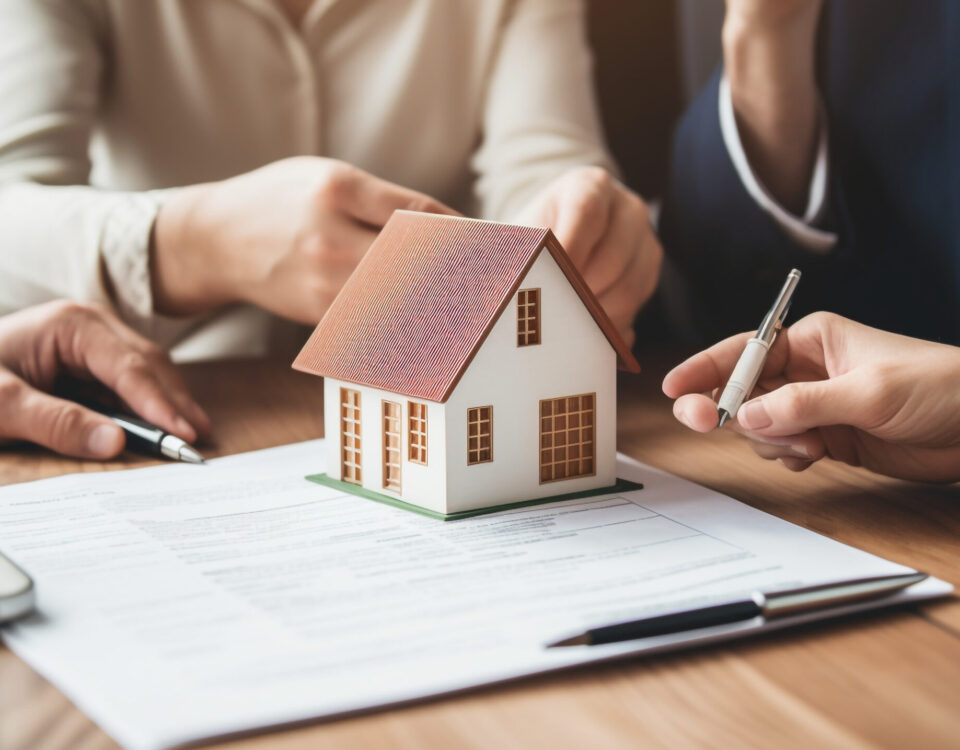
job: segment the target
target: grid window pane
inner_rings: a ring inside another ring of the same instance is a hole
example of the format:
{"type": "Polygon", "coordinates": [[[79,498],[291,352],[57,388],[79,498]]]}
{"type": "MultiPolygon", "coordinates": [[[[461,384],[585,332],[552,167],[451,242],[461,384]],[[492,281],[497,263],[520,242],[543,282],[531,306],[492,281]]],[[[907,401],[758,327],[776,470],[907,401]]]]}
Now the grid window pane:
{"type": "Polygon", "coordinates": [[[410,401],[408,405],[408,461],[424,465],[428,464],[427,451],[427,405],[410,401]]]}
{"type": "Polygon", "coordinates": [[[492,406],[468,408],[468,466],[492,461],[492,406]]]}
{"type": "Polygon", "coordinates": [[[384,488],[397,492],[401,492],[401,404],[383,400],[382,405],[383,454],[383,469],[382,484],[384,488]]]}
{"type": "Polygon", "coordinates": [[[593,393],[540,401],[540,447],[540,482],[544,483],[594,474],[595,456],[594,433],[595,414],[593,393]]]}
{"type": "Polygon", "coordinates": [[[360,401],[360,392],[352,389],[340,388],[341,423],[341,477],[342,481],[360,485],[362,481],[360,401]]]}
{"type": "Polygon", "coordinates": [[[540,289],[527,289],[518,291],[517,316],[517,346],[524,346],[540,344],[540,289]]]}

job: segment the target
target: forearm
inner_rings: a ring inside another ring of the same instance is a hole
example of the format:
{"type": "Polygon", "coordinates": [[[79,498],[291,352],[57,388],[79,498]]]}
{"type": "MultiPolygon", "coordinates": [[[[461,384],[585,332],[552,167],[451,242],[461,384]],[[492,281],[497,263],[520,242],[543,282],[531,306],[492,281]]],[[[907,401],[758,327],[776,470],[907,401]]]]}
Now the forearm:
{"type": "Polygon", "coordinates": [[[605,145],[593,87],[591,54],[586,38],[583,0],[524,0],[512,4],[490,75],[482,118],[483,139],[471,163],[478,177],[475,186],[478,216],[511,222],[541,190],[569,170],[585,166],[599,166],[613,173],[616,169],[605,145]]]}
{"type": "Polygon", "coordinates": [[[0,284],[0,311],[7,312],[58,298],[66,298],[126,306],[125,314],[141,316],[149,315],[149,288],[146,284],[146,247],[156,205],[149,195],[106,191],[83,186],[48,186],[24,182],[2,186],[0,190],[0,284]]]}
{"type": "MultiPolygon", "coordinates": [[[[843,191],[835,172],[829,176],[827,208],[817,223],[824,229],[838,233],[838,242],[829,253],[813,252],[789,232],[756,200],[730,156],[718,115],[719,71],[685,114],[675,133],[670,164],[670,176],[658,227],[667,253],[689,288],[688,297],[692,319],[683,324],[689,329],[696,329],[705,343],[757,325],[757,312],[770,304],[768,299],[791,266],[803,268],[805,292],[798,301],[797,313],[803,308],[815,309],[819,288],[828,288],[838,274],[842,274],[849,257],[843,206],[843,191]]],[[[682,295],[676,295],[670,305],[678,304],[682,295]]]]}
{"type": "Polygon", "coordinates": [[[213,307],[195,302],[205,296],[195,289],[209,277],[218,283],[223,275],[213,268],[202,278],[197,272],[198,254],[188,254],[184,243],[178,243],[179,256],[164,255],[164,280],[155,286],[151,277],[151,241],[157,212],[163,202],[178,195],[179,191],[113,191],[89,187],[89,138],[99,117],[109,62],[103,59],[100,17],[92,8],[98,4],[57,0],[40,3],[29,0],[3,0],[0,8],[0,101],[0,113],[0,313],[59,298],[111,304],[127,322],[143,332],[150,331],[157,311],[181,315],[213,307]],[[181,287],[190,296],[190,305],[179,300],[181,287]],[[161,304],[154,308],[154,292],[161,304]]]}
{"type": "Polygon", "coordinates": [[[815,158],[819,124],[818,97],[815,78],[815,34],[820,11],[820,2],[811,2],[804,5],[786,17],[759,22],[748,14],[728,12],[723,31],[724,64],[741,138],[752,169],[775,200],[795,214],[802,214],[815,158]]]}
{"type": "Polygon", "coordinates": [[[163,315],[180,316],[200,313],[232,301],[226,285],[233,270],[227,262],[218,262],[216,255],[218,246],[213,235],[216,221],[205,218],[209,210],[210,192],[206,185],[197,185],[180,190],[161,206],[158,212],[151,240],[149,263],[150,279],[154,310],[163,315]]]}
{"type": "Polygon", "coordinates": [[[146,192],[114,192],[83,186],[49,186],[26,182],[2,186],[0,194],[0,315],[58,299],[99,303],[112,309],[126,323],[142,334],[166,346],[171,345],[196,323],[196,318],[168,319],[158,313],[152,295],[148,253],[151,233],[158,206],[180,191],[146,192]]]}

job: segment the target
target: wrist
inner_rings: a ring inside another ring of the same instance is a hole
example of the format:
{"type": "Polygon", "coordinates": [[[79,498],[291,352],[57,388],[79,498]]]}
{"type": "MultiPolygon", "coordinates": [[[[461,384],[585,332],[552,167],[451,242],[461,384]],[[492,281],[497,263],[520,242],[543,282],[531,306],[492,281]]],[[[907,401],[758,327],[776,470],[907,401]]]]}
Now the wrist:
{"type": "Polygon", "coordinates": [[[176,191],[161,205],[154,225],[150,256],[151,281],[155,312],[168,315],[186,315],[200,313],[231,301],[226,276],[230,264],[219,262],[216,255],[219,246],[209,223],[205,217],[209,185],[195,185],[176,191]]]}
{"type": "Polygon", "coordinates": [[[806,203],[815,156],[820,117],[815,77],[815,36],[820,3],[806,3],[789,13],[765,14],[774,18],[761,24],[751,18],[728,12],[723,31],[724,66],[739,139],[751,169],[768,193],[791,214],[800,215],[806,203]]]}
{"type": "Polygon", "coordinates": [[[723,28],[723,47],[724,69],[730,88],[731,96],[737,115],[761,126],[776,127],[793,121],[798,113],[806,113],[815,107],[816,97],[814,38],[815,24],[789,24],[757,29],[741,20],[727,18],[723,28]]]}

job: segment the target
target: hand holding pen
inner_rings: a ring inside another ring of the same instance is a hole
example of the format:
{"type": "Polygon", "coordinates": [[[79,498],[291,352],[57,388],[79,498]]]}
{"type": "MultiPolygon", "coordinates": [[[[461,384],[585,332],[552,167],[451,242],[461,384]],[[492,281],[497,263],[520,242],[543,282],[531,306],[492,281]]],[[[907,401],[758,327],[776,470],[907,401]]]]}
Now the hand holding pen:
{"type": "MultiPolygon", "coordinates": [[[[960,480],[960,348],[887,333],[829,313],[818,312],[783,329],[768,354],[751,400],[743,402],[730,426],[747,437],[754,450],[765,459],[777,459],[791,470],[801,471],[825,456],[892,476],[911,479],[952,482],[960,480]]],[[[675,400],[674,415],[684,424],[699,432],[710,432],[719,426],[718,406],[708,394],[720,388],[735,367],[753,333],[743,333],[721,342],[681,363],[664,378],[663,391],[675,400]]]]}
{"type": "Polygon", "coordinates": [[[69,302],[53,302],[0,317],[0,440],[28,440],[67,455],[104,460],[118,455],[126,445],[125,432],[113,419],[52,394],[56,381],[63,376],[97,382],[114,392],[130,409],[160,428],[163,433],[190,442],[209,432],[209,419],[192,397],[166,353],[127,327],[102,307],[69,302]]]}

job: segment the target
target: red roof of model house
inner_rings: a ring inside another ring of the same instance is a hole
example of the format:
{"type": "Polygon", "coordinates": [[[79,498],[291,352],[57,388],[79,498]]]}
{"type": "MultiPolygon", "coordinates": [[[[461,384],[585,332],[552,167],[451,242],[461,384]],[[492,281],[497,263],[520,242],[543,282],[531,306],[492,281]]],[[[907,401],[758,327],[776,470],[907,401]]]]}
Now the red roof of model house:
{"type": "Polygon", "coordinates": [[[295,360],[294,369],[408,396],[439,402],[446,401],[503,309],[509,302],[542,247],[547,248],[616,351],[621,369],[639,371],[636,359],[550,230],[397,210],[383,228],[295,360]]]}

